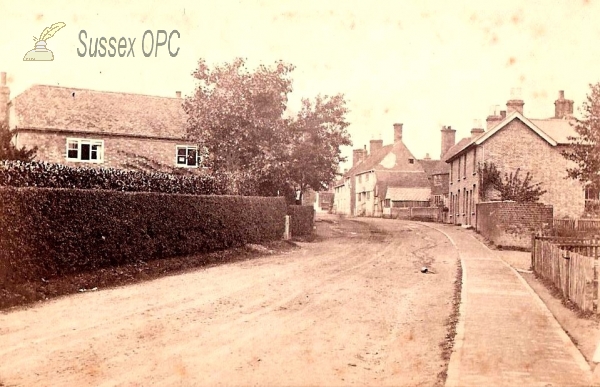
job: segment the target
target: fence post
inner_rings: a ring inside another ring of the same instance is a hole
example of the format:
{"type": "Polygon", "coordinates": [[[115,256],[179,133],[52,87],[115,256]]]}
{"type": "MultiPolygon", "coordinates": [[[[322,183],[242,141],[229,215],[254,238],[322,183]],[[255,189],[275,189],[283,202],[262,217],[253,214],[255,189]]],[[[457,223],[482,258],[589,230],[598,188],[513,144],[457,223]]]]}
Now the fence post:
{"type": "Polygon", "coordinates": [[[533,271],[535,271],[534,268],[534,263],[536,247],[536,237],[535,233],[532,233],[532,239],[531,258],[531,268],[529,268],[533,271]]]}
{"type": "Polygon", "coordinates": [[[286,215],[285,218],[285,228],[283,238],[285,240],[289,240],[291,239],[290,222],[291,217],[290,215],[286,215]]]}
{"type": "Polygon", "coordinates": [[[410,207],[409,208],[409,220],[412,220],[413,216],[413,212],[412,209],[414,208],[410,207]]]}
{"type": "Polygon", "coordinates": [[[593,293],[596,299],[593,307],[596,313],[600,313],[600,305],[598,305],[600,302],[600,288],[598,282],[598,264],[599,252],[600,246],[599,248],[600,239],[595,238],[594,243],[595,247],[594,248],[594,264],[593,281],[594,291],[593,293]]]}

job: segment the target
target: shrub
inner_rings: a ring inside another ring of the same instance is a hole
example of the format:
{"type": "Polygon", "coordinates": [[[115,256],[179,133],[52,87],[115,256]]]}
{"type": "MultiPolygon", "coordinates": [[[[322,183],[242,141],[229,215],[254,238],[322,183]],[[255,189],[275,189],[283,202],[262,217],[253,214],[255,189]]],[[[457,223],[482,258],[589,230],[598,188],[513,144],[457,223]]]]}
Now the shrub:
{"type": "Polygon", "coordinates": [[[39,188],[10,188],[2,187],[0,194],[0,285],[5,279],[14,282],[46,278],[135,262],[211,251],[281,238],[284,230],[285,202],[284,198],[271,198],[230,196],[173,195],[157,193],[131,193],[102,190],[53,189],[39,188]]]}
{"type": "Polygon", "coordinates": [[[0,161],[0,186],[93,189],[100,189],[130,192],[152,192],[186,194],[223,194],[228,193],[228,184],[226,178],[209,175],[177,175],[159,172],[132,171],[109,168],[91,168],[81,167],[77,168],[58,164],[39,162],[0,161]]]}
{"type": "Polygon", "coordinates": [[[309,235],[313,232],[314,218],[314,206],[289,205],[288,207],[287,214],[291,216],[290,227],[292,237],[297,236],[304,236],[309,235]]]}

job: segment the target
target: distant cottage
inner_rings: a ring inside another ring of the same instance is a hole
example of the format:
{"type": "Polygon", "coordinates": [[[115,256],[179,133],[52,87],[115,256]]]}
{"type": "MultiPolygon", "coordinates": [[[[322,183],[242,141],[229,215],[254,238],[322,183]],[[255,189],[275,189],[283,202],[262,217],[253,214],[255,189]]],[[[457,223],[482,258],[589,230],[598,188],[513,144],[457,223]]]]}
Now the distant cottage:
{"type": "Polygon", "coordinates": [[[177,92],[174,98],[43,85],[34,85],[10,101],[10,91],[6,83],[6,73],[0,73],[0,121],[4,121],[14,134],[13,140],[17,147],[38,147],[36,160],[75,166],[97,166],[132,169],[169,171],[175,168],[195,168],[199,166],[200,156],[197,146],[186,139],[186,116],[182,106],[181,92],[177,92]]]}
{"type": "Polygon", "coordinates": [[[334,211],[339,214],[344,214],[356,216],[375,216],[392,215],[395,208],[420,207],[428,207],[432,205],[444,206],[448,192],[448,165],[442,161],[429,159],[417,160],[402,141],[403,124],[394,124],[394,144],[383,146],[383,140],[370,140],[370,149],[355,149],[353,153],[352,168],[344,173],[343,177],[334,185],[334,211]]]}

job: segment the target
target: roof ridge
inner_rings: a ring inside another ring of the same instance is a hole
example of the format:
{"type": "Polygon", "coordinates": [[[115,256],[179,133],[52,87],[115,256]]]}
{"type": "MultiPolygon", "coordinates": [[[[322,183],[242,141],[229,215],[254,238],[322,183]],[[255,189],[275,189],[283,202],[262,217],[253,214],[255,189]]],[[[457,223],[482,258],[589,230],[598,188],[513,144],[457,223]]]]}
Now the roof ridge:
{"type": "Polygon", "coordinates": [[[38,84],[33,84],[28,88],[23,91],[20,95],[24,93],[28,90],[37,87],[64,89],[84,91],[88,91],[96,93],[110,94],[127,95],[143,96],[144,97],[159,98],[176,100],[180,99],[183,100],[183,98],[162,96],[147,94],[127,92],[101,90],[86,88],[74,87],[54,85],[38,84]]]}

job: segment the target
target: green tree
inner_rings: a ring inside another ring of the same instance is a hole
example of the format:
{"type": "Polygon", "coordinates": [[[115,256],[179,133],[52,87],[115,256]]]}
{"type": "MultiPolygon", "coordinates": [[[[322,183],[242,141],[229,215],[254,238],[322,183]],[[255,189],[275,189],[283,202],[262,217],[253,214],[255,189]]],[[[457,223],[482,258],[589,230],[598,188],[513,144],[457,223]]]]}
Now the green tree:
{"type": "Polygon", "coordinates": [[[318,95],[313,101],[306,99],[302,99],[302,108],[291,124],[291,154],[287,169],[290,183],[301,193],[300,198],[309,188],[317,191],[324,189],[336,178],[339,164],[347,159],[341,156],[341,146],[348,146],[353,145],[346,129],[349,125],[345,115],[349,112],[343,95],[339,94],[331,97],[318,95]]]}
{"type": "Polygon", "coordinates": [[[596,189],[600,189],[600,83],[590,84],[590,91],[580,110],[582,117],[581,119],[575,118],[574,128],[578,135],[569,138],[573,143],[568,150],[563,151],[563,156],[574,162],[575,166],[567,169],[568,176],[596,189]]]}
{"type": "Polygon", "coordinates": [[[289,75],[295,67],[278,61],[272,68],[262,65],[252,72],[247,69],[245,61],[239,58],[231,63],[227,63],[210,68],[202,58],[199,62],[197,69],[192,74],[198,83],[194,95],[185,100],[184,108],[188,115],[188,137],[207,148],[209,154],[207,165],[216,173],[227,173],[236,187],[237,193],[255,193],[259,186],[264,185],[270,174],[281,174],[283,142],[287,121],[282,117],[287,107],[288,95],[292,90],[292,81],[289,75]]]}
{"type": "Polygon", "coordinates": [[[13,135],[10,131],[8,127],[5,123],[0,123],[0,160],[16,160],[29,162],[35,158],[38,148],[36,147],[32,149],[26,149],[25,147],[17,148],[12,141],[13,135]]]}

